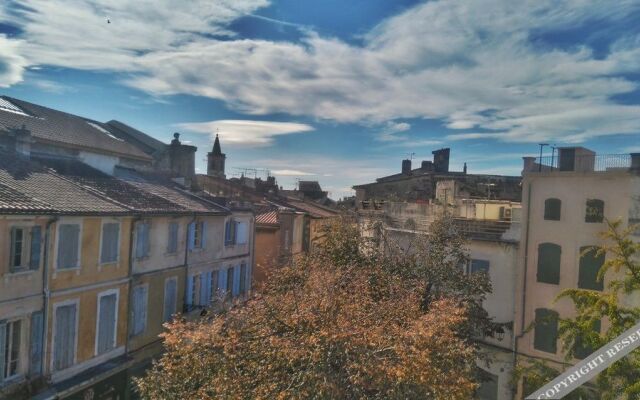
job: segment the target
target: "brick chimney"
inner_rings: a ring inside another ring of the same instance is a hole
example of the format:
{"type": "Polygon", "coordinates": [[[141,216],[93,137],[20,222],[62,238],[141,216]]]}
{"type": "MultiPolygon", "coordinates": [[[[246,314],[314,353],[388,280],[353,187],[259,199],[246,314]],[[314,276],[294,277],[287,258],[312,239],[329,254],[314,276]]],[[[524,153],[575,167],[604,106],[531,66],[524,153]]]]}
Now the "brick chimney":
{"type": "Polygon", "coordinates": [[[403,160],[402,161],[402,174],[406,175],[410,175],[411,174],[412,166],[412,161],[409,159],[405,159],[403,160]]]}

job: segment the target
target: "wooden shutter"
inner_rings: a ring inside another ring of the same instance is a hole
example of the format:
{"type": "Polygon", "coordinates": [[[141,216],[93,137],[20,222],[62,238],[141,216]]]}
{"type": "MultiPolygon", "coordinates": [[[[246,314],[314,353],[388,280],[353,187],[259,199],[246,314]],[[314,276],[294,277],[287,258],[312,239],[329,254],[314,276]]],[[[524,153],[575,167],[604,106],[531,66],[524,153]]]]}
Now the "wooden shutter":
{"type": "Polygon", "coordinates": [[[541,243],[538,247],[537,279],[538,282],[554,284],[559,284],[560,275],[561,253],[561,248],[559,245],[552,243],[541,243]]]}
{"type": "Polygon", "coordinates": [[[195,277],[192,275],[188,277],[187,281],[186,300],[187,310],[190,310],[192,305],[193,307],[192,301],[194,290],[195,277]]]}
{"type": "Polygon", "coordinates": [[[147,299],[148,295],[146,286],[138,286],[134,288],[134,294],[133,298],[134,302],[133,309],[133,322],[132,320],[133,329],[132,333],[134,336],[141,334],[145,330],[147,317],[147,299]]]}
{"type": "Polygon", "coordinates": [[[233,297],[237,296],[239,294],[240,284],[240,266],[236,266],[233,270],[233,288],[232,293],[233,297]]]}
{"type": "Polygon", "coordinates": [[[80,227],[76,224],[62,224],[59,229],[58,258],[58,268],[62,269],[69,268],[74,268],[78,266],[79,235],[80,227]]]}
{"type": "Polygon", "coordinates": [[[225,222],[225,245],[226,245],[230,244],[231,240],[231,230],[230,225],[231,227],[231,220],[230,222],[229,220],[225,222]]]}
{"type": "Polygon", "coordinates": [[[102,227],[101,261],[103,263],[113,262],[117,261],[118,252],[119,230],[119,223],[105,223],[102,227]]]}
{"type": "Polygon", "coordinates": [[[535,310],[534,346],[535,349],[555,354],[557,350],[558,324],[558,313],[552,310],[540,308],[535,310]]]}
{"type": "Polygon", "coordinates": [[[0,323],[0,384],[4,380],[5,370],[4,372],[5,364],[5,359],[6,355],[5,353],[6,331],[6,321],[1,320],[0,323]]]}
{"type": "Polygon", "coordinates": [[[218,271],[218,289],[222,292],[226,292],[227,288],[227,271],[226,269],[222,269],[218,271]]]}
{"type": "Polygon", "coordinates": [[[237,243],[240,244],[246,244],[248,241],[248,223],[246,222],[241,222],[239,223],[238,224],[238,239],[237,243]]]}
{"type": "Polygon", "coordinates": [[[200,295],[199,305],[204,306],[208,305],[208,301],[210,297],[209,294],[210,283],[209,279],[211,278],[210,272],[205,272],[200,274],[200,291],[199,295],[200,295]]]}
{"type": "Polygon", "coordinates": [[[29,373],[32,377],[35,376],[41,375],[42,371],[43,330],[43,311],[38,311],[31,314],[30,349],[30,358],[29,373]]]}
{"type": "Polygon", "coordinates": [[[140,222],[138,222],[136,228],[136,258],[142,258],[145,256],[144,249],[145,251],[144,239],[145,241],[144,234],[144,223],[140,222]]]}
{"type": "Polygon", "coordinates": [[[147,222],[145,222],[144,227],[144,256],[149,256],[150,252],[150,245],[151,241],[150,238],[150,234],[151,224],[147,222]]]}
{"type": "Polygon", "coordinates": [[[552,220],[559,221],[561,218],[561,200],[554,198],[550,198],[545,200],[544,209],[544,220],[552,220]]]}
{"type": "Polygon", "coordinates": [[[201,224],[201,236],[200,247],[204,249],[207,247],[206,244],[206,236],[207,226],[206,221],[202,221],[201,224]]]}
{"type": "Polygon", "coordinates": [[[234,278],[234,269],[235,268],[231,267],[226,269],[226,283],[225,287],[226,291],[226,295],[229,297],[232,295],[234,278]]]}
{"type": "Polygon", "coordinates": [[[179,225],[177,223],[173,222],[169,224],[169,230],[168,241],[167,252],[169,253],[173,253],[177,252],[178,233],[178,229],[179,225]]]}
{"type": "Polygon", "coordinates": [[[103,354],[116,347],[114,340],[116,326],[115,325],[117,304],[116,302],[117,294],[111,294],[109,295],[101,296],[99,302],[98,328],[97,337],[98,342],[97,349],[97,354],[103,354]]]}
{"type": "Polygon", "coordinates": [[[37,270],[39,268],[41,255],[41,226],[37,225],[32,227],[31,232],[31,240],[30,255],[29,268],[33,270],[37,270]]]}
{"type": "Polygon", "coordinates": [[[69,367],[74,363],[75,351],[76,305],[59,306],[56,310],[56,323],[54,347],[54,370],[58,371],[69,367]]]}
{"type": "Polygon", "coordinates": [[[165,295],[164,300],[163,321],[166,322],[170,320],[172,315],[176,312],[177,292],[177,286],[176,279],[168,279],[165,283],[165,295]]]}
{"type": "Polygon", "coordinates": [[[188,226],[188,246],[189,250],[193,250],[195,247],[195,222],[191,222],[188,226]]]}
{"type": "Polygon", "coordinates": [[[598,249],[591,246],[580,247],[579,277],[578,282],[579,288],[603,291],[604,286],[603,281],[598,281],[597,277],[600,270],[605,261],[605,255],[603,254],[597,255],[598,249]]]}
{"type": "Polygon", "coordinates": [[[247,271],[246,264],[243,262],[240,267],[240,286],[239,290],[241,294],[247,293],[246,292],[246,285],[247,271]]]}

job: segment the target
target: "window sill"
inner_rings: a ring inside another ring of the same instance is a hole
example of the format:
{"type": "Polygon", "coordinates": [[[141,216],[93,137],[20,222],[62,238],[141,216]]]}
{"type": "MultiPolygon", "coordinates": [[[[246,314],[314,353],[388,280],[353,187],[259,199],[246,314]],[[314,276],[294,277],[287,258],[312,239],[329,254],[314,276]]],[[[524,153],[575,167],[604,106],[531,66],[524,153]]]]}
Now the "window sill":
{"type": "Polygon", "coordinates": [[[29,275],[39,270],[34,270],[30,269],[26,268],[28,269],[23,269],[11,271],[6,275],[11,276],[20,276],[29,275]]]}
{"type": "Polygon", "coordinates": [[[151,258],[150,257],[149,255],[141,257],[137,257],[133,258],[136,259],[134,260],[140,262],[145,261],[151,258]]]}

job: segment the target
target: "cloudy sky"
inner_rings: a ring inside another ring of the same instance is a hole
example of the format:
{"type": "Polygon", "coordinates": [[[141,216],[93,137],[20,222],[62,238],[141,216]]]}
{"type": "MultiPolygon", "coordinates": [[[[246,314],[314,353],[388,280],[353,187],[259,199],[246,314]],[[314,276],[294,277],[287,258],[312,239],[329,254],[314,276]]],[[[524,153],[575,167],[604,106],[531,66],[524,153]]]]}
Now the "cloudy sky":
{"type": "Polygon", "coordinates": [[[283,186],[292,187],[298,179],[316,179],[337,198],[347,193],[350,187],[399,170],[401,159],[414,152],[416,161],[431,158],[431,150],[451,146],[453,170],[467,162],[471,173],[519,174],[522,156],[536,154],[539,141],[560,145],[581,144],[602,153],[640,152],[640,0],[571,1],[453,0],[442,1],[384,0],[136,0],[5,0],[0,3],[0,93],[103,121],[117,118],[168,143],[174,131],[183,132],[182,139],[199,147],[198,167],[204,171],[204,158],[219,130],[230,176],[243,168],[269,168],[283,186]]]}

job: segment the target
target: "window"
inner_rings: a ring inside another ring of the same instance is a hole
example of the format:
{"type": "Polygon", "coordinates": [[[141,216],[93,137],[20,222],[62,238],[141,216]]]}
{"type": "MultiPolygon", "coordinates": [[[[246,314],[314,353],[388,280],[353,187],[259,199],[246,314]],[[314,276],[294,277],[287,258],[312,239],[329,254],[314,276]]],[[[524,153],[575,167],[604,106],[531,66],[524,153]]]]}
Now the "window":
{"type": "Polygon", "coordinates": [[[188,227],[189,241],[189,249],[191,250],[195,249],[204,248],[206,223],[202,221],[198,222],[194,222],[190,223],[188,227]]]}
{"type": "Polygon", "coordinates": [[[13,377],[19,374],[20,349],[21,339],[21,327],[22,329],[21,319],[9,322],[0,322],[0,345],[2,348],[0,351],[0,361],[2,365],[0,365],[0,381],[13,377]]]}
{"type": "Polygon", "coordinates": [[[231,219],[225,223],[225,245],[231,245],[235,244],[236,240],[236,232],[237,224],[235,220],[231,219]]]}
{"type": "Polygon", "coordinates": [[[142,334],[146,328],[147,320],[147,311],[148,289],[148,285],[140,285],[133,288],[133,305],[132,312],[131,331],[131,335],[134,336],[142,334]]]}
{"type": "Polygon", "coordinates": [[[211,296],[210,292],[212,275],[210,270],[201,274],[200,275],[200,305],[203,306],[208,306],[211,296]]]}
{"type": "Polygon", "coordinates": [[[41,375],[42,371],[43,334],[43,311],[38,311],[31,314],[31,320],[30,353],[29,373],[31,377],[41,375]]]}
{"type": "MultiPolygon", "coordinates": [[[[587,357],[596,350],[587,344],[585,344],[582,336],[577,336],[575,344],[574,353],[575,357],[579,359],[583,359],[587,357]]],[[[601,330],[601,320],[595,320],[592,325],[592,329],[595,334],[599,334],[601,330]]]]}
{"type": "Polygon", "coordinates": [[[24,255],[24,238],[25,240],[24,230],[26,229],[14,227],[11,230],[11,241],[10,266],[12,272],[22,269],[23,265],[24,255]]]}
{"type": "Polygon", "coordinates": [[[219,272],[217,271],[212,271],[211,273],[210,290],[210,303],[213,303],[216,299],[218,295],[219,287],[219,272]]]}
{"type": "Polygon", "coordinates": [[[179,224],[176,222],[170,222],[168,228],[169,229],[168,236],[167,253],[172,254],[177,253],[178,246],[178,242],[179,224]]]}
{"type": "Polygon", "coordinates": [[[472,259],[470,263],[470,273],[482,272],[489,273],[490,262],[488,260],[472,259]]]}
{"type": "Polygon", "coordinates": [[[230,266],[227,270],[226,275],[226,297],[231,298],[233,290],[234,274],[234,268],[230,266]]]}
{"type": "Polygon", "coordinates": [[[96,348],[96,355],[103,354],[115,348],[116,344],[117,316],[118,292],[110,291],[106,293],[98,296],[98,318],[97,325],[96,348]]]}
{"type": "Polygon", "coordinates": [[[141,259],[149,256],[150,252],[150,223],[146,222],[139,222],[136,227],[136,252],[135,254],[137,259],[141,259]]]}
{"type": "Polygon", "coordinates": [[[102,231],[101,250],[100,261],[102,264],[107,263],[112,263],[118,261],[119,245],[119,238],[120,224],[116,222],[111,222],[102,224],[102,231]]]}
{"type": "Polygon", "coordinates": [[[580,247],[579,275],[578,280],[578,288],[597,290],[602,291],[604,286],[603,281],[598,281],[597,277],[600,269],[604,263],[605,259],[605,254],[598,254],[598,248],[591,246],[580,247]]]}
{"type": "Polygon", "coordinates": [[[482,369],[479,369],[480,384],[476,391],[476,396],[473,398],[480,400],[494,400],[498,399],[498,376],[490,373],[482,369]]]}
{"type": "Polygon", "coordinates": [[[247,272],[246,263],[243,262],[240,267],[239,288],[239,290],[240,294],[244,294],[247,290],[246,285],[246,278],[247,272]]]}
{"type": "Polygon", "coordinates": [[[597,199],[588,199],[586,202],[585,222],[590,223],[599,223],[603,222],[604,216],[604,201],[597,199]]]}
{"type": "Polygon", "coordinates": [[[39,268],[41,248],[41,227],[36,225],[29,229],[22,227],[11,227],[10,250],[10,272],[18,272],[28,268],[34,270],[39,268]],[[29,235],[29,240],[26,239],[29,235]]]}
{"type": "Polygon", "coordinates": [[[177,277],[172,277],[165,280],[164,298],[163,311],[163,322],[167,322],[171,320],[173,314],[175,314],[177,309],[177,277]]]}
{"type": "Polygon", "coordinates": [[[79,256],[80,248],[79,244],[80,236],[80,225],[76,224],[61,224],[59,228],[57,263],[58,269],[71,269],[79,267],[79,256]]]}
{"type": "Polygon", "coordinates": [[[77,304],[60,305],[55,308],[55,321],[53,355],[53,370],[58,371],[68,368],[73,365],[75,361],[76,344],[77,312],[77,304]]]}
{"type": "Polygon", "coordinates": [[[550,353],[556,353],[557,349],[558,323],[558,313],[552,310],[544,309],[535,309],[534,347],[535,349],[550,353]]]}
{"type": "Polygon", "coordinates": [[[246,244],[248,241],[248,223],[246,222],[239,222],[237,223],[236,242],[238,244],[246,244]]]}
{"type": "Polygon", "coordinates": [[[561,200],[554,198],[550,198],[545,200],[544,213],[544,220],[550,220],[559,221],[561,217],[561,200]]]}
{"type": "Polygon", "coordinates": [[[561,248],[559,245],[552,243],[543,243],[538,246],[537,281],[542,283],[559,284],[560,274],[561,248]]]}

